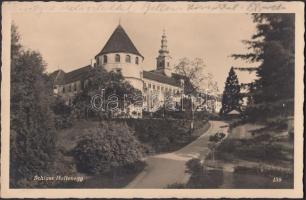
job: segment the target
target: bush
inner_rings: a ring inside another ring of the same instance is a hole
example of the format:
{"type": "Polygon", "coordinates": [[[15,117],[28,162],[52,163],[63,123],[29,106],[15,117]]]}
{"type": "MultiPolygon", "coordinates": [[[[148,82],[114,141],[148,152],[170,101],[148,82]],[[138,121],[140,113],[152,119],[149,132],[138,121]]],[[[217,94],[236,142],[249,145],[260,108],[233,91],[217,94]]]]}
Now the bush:
{"type": "Polygon", "coordinates": [[[69,128],[73,125],[74,119],[74,117],[72,111],[72,107],[68,105],[66,105],[64,101],[61,97],[57,97],[51,106],[52,110],[53,110],[54,114],[55,125],[56,129],[60,129],[69,128]]]}
{"type": "Polygon", "coordinates": [[[255,139],[228,139],[223,141],[217,149],[217,155],[219,155],[223,153],[223,152],[230,153],[231,153],[239,158],[249,160],[265,160],[269,161],[282,160],[287,160],[287,158],[284,152],[285,151],[284,147],[279,144],[267,143],[258,138],[253,138],[255,139]]]}
{"type": "Polygon", "coordinates": [[[117,123],[109,121],[107,122],[102,122],[99,126],[87,129],[88,133],[80,139],[76,147],[74,148],[73,153],[79,171],[91,174],[99,174],[108,173],[113,171],[119,168],[125,167],[129,167],[136,162],[140,161],[142,157],[143,153],[143,147],[136,138],[133,133],[125,123],[117,123]]]}
{"type": "MultiPolygon", "coordinates": [[[[123,121],[127,123],[129,127],[135,130],[135,134],[138,139],[143,143],[151,147],[152,152],[161,152],[174,151],[182,147],[192,141],[198,136],[193,135],[190,129],[190,120],[168,119],[117,119],[113,121],[123,121]]],[[[209,122],[205,121],[195,121],[194,125],[195,129],[197,129],[202,126],[206,125],[209,122]]]]}

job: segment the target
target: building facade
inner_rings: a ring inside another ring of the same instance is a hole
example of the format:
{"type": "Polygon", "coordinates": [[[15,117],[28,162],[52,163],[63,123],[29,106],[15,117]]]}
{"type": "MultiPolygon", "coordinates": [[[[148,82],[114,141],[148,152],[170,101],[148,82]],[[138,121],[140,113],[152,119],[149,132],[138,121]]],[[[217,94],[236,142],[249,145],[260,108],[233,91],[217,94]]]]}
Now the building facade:
{"type": "MultiPolygon", "coordinates": [[[[67,103],[71,103],[76,93],[82,91],[87,83],[89,76],[89,71],[95,66],[104,68],[108,71],[120,72],[127,81],[135,88],[141,91],[143,95],[143,106],[141,109],[151,112],[155,111],[159,108],[164,105],[166,101],[174,101],[173,106],[179,102],[180,97],[183,93],[184,83],[183,78],[173,72],[173,66],[167,44],[167,38],[164,30],[161,41],[161,46],[156,59],[156,65],[155,70],[145,71],[143,65],[144,57],[137,49],[122,26],[118,25],[100,52],[95,56],[94,61],[89,65],[72,71],[67,73],[62,70],[58,70],[52,73],[51,75],[54,81],[54,93],[64,98],[67,103]]],[[[138,108],[137,112],[141,112],[138,108]]]]}

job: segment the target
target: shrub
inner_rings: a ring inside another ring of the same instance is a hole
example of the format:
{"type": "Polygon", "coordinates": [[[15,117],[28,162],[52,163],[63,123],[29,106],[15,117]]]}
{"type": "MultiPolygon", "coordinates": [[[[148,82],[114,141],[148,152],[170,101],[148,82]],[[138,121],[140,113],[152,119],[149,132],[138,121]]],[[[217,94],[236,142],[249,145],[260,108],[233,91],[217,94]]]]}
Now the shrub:
{"type": "Polygon", "coordinates": [[[52,111],[53,109],[54,115],[55,125],[56,129],[60,129],[69,128],[73,125],[74,119],[74,114],[72,111],[72,107],[68,105],[66,105],[64,101],[61,97],[57,97],[54,101],[51,106],[52,111]]]}
{"type": "Polygon", "coordinates": [[[107,122],[102,122],[99,126],[87,129],[88,133],[80,139],[77,145],[73,151],[74,157],[76,161],[77,166],[80,171],[91,174],[100,174],[112,172],[116,169],[123,167],[131,166],[132,164],[141,160],[143,153],[143,147],[138,141],[135,137],[133,133],[125,123],[118,123],[109,121],[107,122]]]}

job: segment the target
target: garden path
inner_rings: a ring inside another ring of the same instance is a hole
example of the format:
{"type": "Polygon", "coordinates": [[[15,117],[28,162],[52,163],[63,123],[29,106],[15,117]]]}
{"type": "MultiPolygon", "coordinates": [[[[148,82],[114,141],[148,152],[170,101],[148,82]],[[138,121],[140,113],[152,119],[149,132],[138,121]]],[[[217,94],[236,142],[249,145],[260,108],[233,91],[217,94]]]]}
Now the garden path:
{"type": "Polygon", "coordinates": [[[210,121],[211,127],[194,141],[181,149],[177,151],[170,153],[165,153],[147,157],[146,160],[147,165],[143,171],[132,181],[128,184],[126,188],[165,188],[169,185],[175,183],[186,183],[189,178],[189,174],[185,173],[186,167],[186,162],[193,158],[200,158],[201,160],[206,157],[209,152],[208,143],[209,137],[219,131],[226,133],[228,128],[226,123],[221,121],[210,121]]]}

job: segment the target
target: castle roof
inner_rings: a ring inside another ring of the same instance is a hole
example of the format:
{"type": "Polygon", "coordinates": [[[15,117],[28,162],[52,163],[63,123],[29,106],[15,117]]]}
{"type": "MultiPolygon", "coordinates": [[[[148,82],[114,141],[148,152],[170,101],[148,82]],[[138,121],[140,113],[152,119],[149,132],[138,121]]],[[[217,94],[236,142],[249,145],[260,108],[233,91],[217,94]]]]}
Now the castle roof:
{"type": "Polygon", "coordinates": [[[87,79],[90,75],[90,70],[92,69],[91,65],[87,65],[89,66],[82,67],[72,71],[66,73],[62,70],[57,70],[50,74],[50,76],[53,81],[54,85],[61,85],[83,80],[87,79]]]}
{"type": "Polygon", "coordinates": [[[118,26],[114,31],[109,39],[103,48],[97,55],[97,56],[102,54],[111,53],[117,53],[121,52],[134,54],[143,57],[139,52],[121,25],[118,25],[118,26]]]}
{"type": "Polygon", "coordinates": [[[148,79],[162,83],[167,84],[178,87],[180,87],[180,83],[179,80],[172,77],[169,77],[161,73],[154,71],[143,71],[143,78],[148,79]]]}
{"type": "Polygon", "coordinates": [[[86,79],[88,78],[90,74],[90,69],[91,71],[92,67],[91,65],[87,65],[87,66],[79,68],[75,70],[69,72],[65,74],[65,84],[77,81],[86,79]]]}

